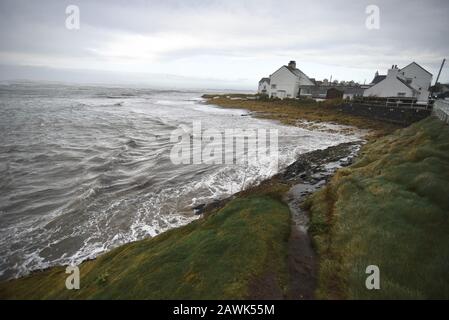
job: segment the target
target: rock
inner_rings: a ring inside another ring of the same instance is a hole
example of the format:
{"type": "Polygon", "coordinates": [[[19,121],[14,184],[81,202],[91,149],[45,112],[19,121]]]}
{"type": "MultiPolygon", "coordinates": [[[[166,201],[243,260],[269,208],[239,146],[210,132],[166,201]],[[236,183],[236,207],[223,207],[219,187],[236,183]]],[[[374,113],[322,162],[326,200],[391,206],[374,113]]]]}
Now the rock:
{"type": "Polygon", "coordinates": [[[199,215],[203,214],[205,210],[206,204],[201,204],[193,208],[193,212],[195,215],[199,215]]]}

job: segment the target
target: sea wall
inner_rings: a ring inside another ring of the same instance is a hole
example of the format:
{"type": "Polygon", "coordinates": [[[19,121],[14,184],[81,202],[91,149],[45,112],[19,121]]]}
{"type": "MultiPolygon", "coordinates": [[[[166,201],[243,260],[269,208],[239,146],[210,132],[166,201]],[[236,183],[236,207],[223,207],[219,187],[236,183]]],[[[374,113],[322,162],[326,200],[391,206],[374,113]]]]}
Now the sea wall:
{"type": "Polygon", "coordinates": [[[374,119],[402,125],[406,126],[423,119],[429,116],[432,112],[428,109],[397,108],[377,106],[372,106],[362,105],[357,103],[347,102],[338,107],[342,111],[354,115],[362,116],[374,119]]]}
{"type": "Polygon", "coordinates": [[[447,100],[439,100],[435,101],[432,114],[437,117],[442,121],[447,122],[445,123],[449,124],[449,101],[447,100]]]}

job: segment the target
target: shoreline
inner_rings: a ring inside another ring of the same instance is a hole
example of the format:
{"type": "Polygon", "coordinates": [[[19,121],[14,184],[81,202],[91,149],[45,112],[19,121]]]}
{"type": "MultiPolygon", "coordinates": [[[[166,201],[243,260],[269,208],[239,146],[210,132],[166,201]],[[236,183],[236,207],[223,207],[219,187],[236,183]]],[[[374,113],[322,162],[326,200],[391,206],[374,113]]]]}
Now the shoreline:
{"type": "Polygon", "coordinates": [[[336,171],[321,188],[308,194],[299,209],[307,212],[310,219],[308,234],[311,241],[305,239],[296,247],[310,253],[299,258],[297,283],[304,283],[296,292],[297,298],[338,299],[447,299],[449,295],[449,278],[445,272],[448,268],[449,252],[445,246],[448,241],[449,227],[447,220],[449,205],[447,196],[444,192],[449,184],[449,155],[448,151],[449,127],[443,121],[431,116],[405,127],[381,122],[348,114],[341,114],[337,107],[303,101],[275,101],[234,100],[218,98],[209,103],[235,108],[248,108],[263,118],[273,118],[287,124],[296,123],[303,114],[308,121],[332,119],[335,124],[344,116],[343,124],[351,123],[361,129],[372,129],[371,133],[365,137],[367,142],[360,151],[354,164],[336,171]],[[366,267],[371,265],[377,266],[381,273],[381,290],[367,290],[365,283],[367,275],[366,267]],[[309,251],[310,243],[314,251],[309,251]],[[407,242],[406,248],[400,245],[407,242]]]}
{"type": "Polygon", "coordinates": [[[437,118],[430,117],[378,139],[371,138],[359,151],[344,144],[303,154],[281,173],[233,196],[220,202],[209,204],[202,218],[154,237],[126,244],[79,265],[82,285],[80,290],[67,290],[65,286],[67,275],[63,266],[35,272],[25,277],[0,283],[0,299],[295,299],[440,299],[449,297],[449,276],[446,271],[449,254],[446,245],[449,240],[449,226],[447,219],[449,204],[445,191],[449,183],[449,127],[437,118]],[[381,290],[366,290],[366,267],[374,264],[381,269],[381,290]],[[335,160],[344,161],[336,172],[335,160]],[[351,150],[358,159],[352,164],[351,150]]]}
{"type": "MultiPolygon", "coordinates": [[[[288,238],[286,245],[287,253],[286,262],[288,271],[284,285],[277,283],[273,273],[268,272],[252,279],[248,286],[249,292],[247,296],[240,298],[251,299],[313,299],[316,280],[316,268],[315,261],[311,261],[311,257],[314,253],[312,246],[312,240],[307,231],[305,212],[302,208],[303,201],[311,194],[325,185],[339,167],[334,165],[339,162],[342,168],[350,164],[364,141],[355,141],[343,143],[323,149],[311,151],[300,155],[295,161],[282,171],[268,179],[263,180],[258,184],[236,193],[229,197],[224,199],[205,204],[201,217],[183,226],[169,230],[155,237],[140,240],[125,244],[91,259],[83,261],[79,266],[94,264],[103,259],[111,253],[125,249],[130,246],[138,245],[150,241],[166,237],[170,233],[179,231],[185,228],[192,228],[199,223],[206,222],[209,218],[218,214],[233,202],[258,197],[267,197],[277,199],[289,207],[288,238]],[[303,249],[298,251],[297,247],[303,249]],[[328,169],[328,164],[332,164],[328,169]]],[[[21,295],[17,296],[8,293],[16,282],[32,282],[36,278],[39,283],[43,281],[40,277],[51,279],[56,272],[61,278],[67,265],[59,265],[35,270],[24,276],[0,282],[0,298],[6,299],[25,298],[21,295]]],[[[33,296],[32,291],[30,298],[44,298],[40,295],[33,296]]]]}
{"type": "MultiPolygon", "coordinates": [[[[262,181],[257,185],[236,193],[228,198],[197,206],[192,210],[198,214],[202,214],[200,220],[204,220],[224,208],[235,199],[251,197],[255,195],[277,194],[281,201],[289,206],[291,215],[295,212],[297,216],[305,213],[300,209],[297,197],[301,197],[301,204],[305,197],[324,185],[338,167],[334,167],[329,170],[324,170],[324,165],[337,162],[348,157],[352,160],[355,155],[350,147],[363,145],[363,141],[356,142],[343,143],[325,149],[312,151],[302,154],[290,165],[281,172],[270,178],[262,181]],[[291,190],[301,184],[304,189],[292,198],[291,190]]],[[[273,288],[273,282],[272,275],[262,277],[251,284],[251,292],[248,297],[254,299],[261,298],[312,299],[314,288],[311,284],[315,282],[314,268],[305,267],[312,274],[306,276],[309,285],[305,288],[302,284],[298,285],[289,280],[293,285],[288,285],[288,292],[279,296],[280,289],[268,291],[264,289],[268,283],[269,287],[273,288]],[[277,296],[272,296],[273,292],[278,292],[277,296]]],[[[299,275],[304,274],[304,263],[298,265],[297,261],[307,261],[313,251],[309,235],[303,230],[306,226],[298,226],[299,222],[292,216],[290,223],[290,235],[288,243],[289,252],[288,265],[290,276],[294,274],[299,275]],[[307,250],[291,250],[298,246],[307,250]]],[[[9,283],[23,279],[29,279],[65,266],[53,266],[49,268],[34,270],[25,276],[4,281],[3,283],[9,283]]],[[[80,264],[93,263],[109,253],[104,253],[93,259],[85,260],[80,264]]],[[[308,123],[308,129],[316,129],[317,123],[308,123]]],[[[148,239],[144,239],[130,243],[131,245],[148,239]]],[[[117,250],[130,244],[125,244],[113,250],[117,250]]],[[[342,166],[348,165],[351,161],[342,164],[342,166]]],[[[192,225],[195,221],[186,225],[192,225]]],[[[173,230],[184,228],[180,227],[173,230]]]]}
{"type": "Polygon", "coordinates": [[[285,125],[295,126],[307,129],[313,129],[318,125],[323,124],[343,126],[350,132],[355,128],[366,132],[365,138],[367,141],[376,139],[391,133],[404,126],[385,122],[357,115],[345,113],[338,107],[343,101],[339,99],[322,101],[318,102],[310,99],[302,100],[293,99],[275,100],[255,100],[255,95],[229,94],[205,94],[201,97],[206,100],[203,103],[229,109],[243,109],[248,111],[248,115],[258,118],[278,121],[285,125]]]}

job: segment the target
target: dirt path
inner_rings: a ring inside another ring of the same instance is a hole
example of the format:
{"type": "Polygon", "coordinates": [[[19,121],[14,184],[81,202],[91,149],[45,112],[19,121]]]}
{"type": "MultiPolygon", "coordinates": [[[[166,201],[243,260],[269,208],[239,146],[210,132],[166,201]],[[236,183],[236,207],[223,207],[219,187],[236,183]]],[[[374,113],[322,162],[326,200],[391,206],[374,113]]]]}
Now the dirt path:
{"type": "Polygon", "coordinates": [[[317,183],[316,185],[298,184],[292,187],[285,197],[285,200],[289,205],[292,217],[292,227],[288,245],[288,264],[290,279],[289,291],[287,292],[286,299],[301,300],[306,300],[313,299],[316,286],[317,272],[318,263],[317,258],[312,246],[312,242],[307,230],[308,226],[308,218],[307,213],[302,210],[300,206],[305,197],[319,187],[323,183],[317,183]]]}
{"type": "Polygon", "coordinates": [[[292,186],[288,192],[284,195],[284,200],[289,206],[292,218],[292,228],[289,240],[288,249],[289,288],[284,299],[301,300],[305,300],[314,299],[314,294],[317,284],[318,258],[312,246],[312,240],[308,232],[309,218],[307,213],[301,207],[301,205],[308,195],[314,192],[324,185],[333,174],[337,168],[345,166],[351,163],[353,158],[357,153],[361,144],[360,142],[343,144],[323,150],[314,151],[300,156],[298,160],[287,168],[282,177],[284,180],[289,182],[292,186]]]}
{"type": "Polygon", "coordinates": [[[364,141],[356,141],[341,144],[321,150],[316,150],[300,155],[297,160],[282,172],[264,181],[258,185],[240,192],[229,198],[196,207],[197,214],[207,214],[222,207],[231,199],[237,196],[250,195],[265,189],[269,190],[271,185],[281,184],[289,186],[289,191],[284,194],[283,201],[288,204],[291,212],[292,220],[291,234],[288,243],[288,261],[289,281],[287,293],[283,292],[275,273],[269,271],[254,280],[249,289],[249,299],[284,299],[303,300],[314,299],[314,294],[317,282],[318,258],[313,248],[311,238],[307,230],[309,222],[308,215],[300,206],[307,196],[324,186],[337,169],[351,164],[364,141]]]}

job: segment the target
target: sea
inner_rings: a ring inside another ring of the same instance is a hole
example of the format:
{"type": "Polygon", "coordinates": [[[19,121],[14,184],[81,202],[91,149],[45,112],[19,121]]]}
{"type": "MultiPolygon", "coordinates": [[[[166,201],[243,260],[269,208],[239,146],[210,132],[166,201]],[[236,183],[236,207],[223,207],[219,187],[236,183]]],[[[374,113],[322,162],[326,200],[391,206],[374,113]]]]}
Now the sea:
{"type": "Polygon", "coordinates": [[[160,234],[170,229],[179,227],[199,218],[194,209],[200,205],[225,198],[271,176],[295,161],[299,154],[359,139],[358,135],[329,130],[308,129],[294,126],[287,126],[275,121],[255,118],[246,110],[222,108],[205,102],[202,96],[205,91],[183,90],[159,90],[133,87],[78,85],[32,82],[2,82],[0,86],[0,280],[20,277],[35,270],[57,265],[77,264],[123,244],[160,234]],[[201,130],[211,129],[222,132],[229,129],[273,130],[277,132],[278,157],[275,164],[257,162],[231,163],[174,163],[171,156],[173,148],[180,142],[172,139],[173,133],[180,129],[192,128],[194,123],[201,123],[201,130]]]}

